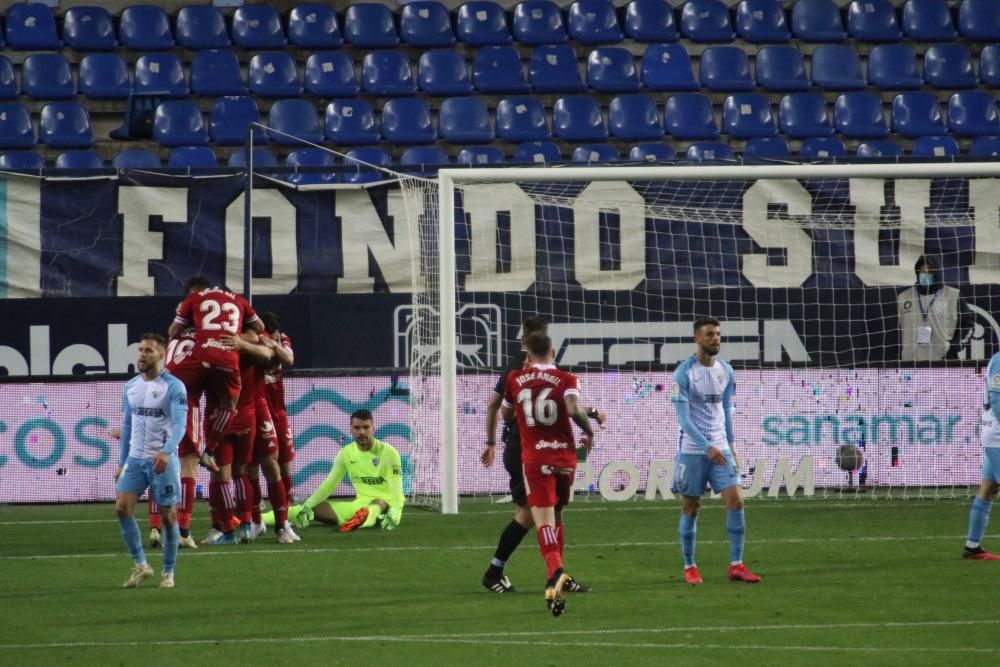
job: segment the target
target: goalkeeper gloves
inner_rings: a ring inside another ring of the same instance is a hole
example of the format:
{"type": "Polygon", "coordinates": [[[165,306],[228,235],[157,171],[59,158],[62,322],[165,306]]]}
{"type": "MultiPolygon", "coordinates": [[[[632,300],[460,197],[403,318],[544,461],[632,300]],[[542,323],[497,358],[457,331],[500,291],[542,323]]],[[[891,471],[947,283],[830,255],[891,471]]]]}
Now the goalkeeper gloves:
{"type": "Polygon", "coordinates": [[[380,517],[380,527],[384,530],[392,530],[398,527],[401,517],[401,508],[389,508],[389,510],[380,517]]]}
{"type": "Polygon", "coordinates": [[[301,505],[298,512],[293,521],[293,525],[298,528],[305,528],[309,526],[314,517],[314,513],[311,507],[305,505],[301,505]]]}

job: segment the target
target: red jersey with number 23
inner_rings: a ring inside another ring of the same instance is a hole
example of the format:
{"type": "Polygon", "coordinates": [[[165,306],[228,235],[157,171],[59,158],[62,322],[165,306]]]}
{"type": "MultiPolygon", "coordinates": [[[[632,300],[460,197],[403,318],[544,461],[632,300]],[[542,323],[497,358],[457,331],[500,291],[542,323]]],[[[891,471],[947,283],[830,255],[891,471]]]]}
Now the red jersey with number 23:
{"type": "Polygon", "coordinates": [[[507,376],[503,405],[514,408],[521,441],[522,459],[525,464],[543,464],[573,469],[576,465],[575,437],[570,416],[565,404],[566,396],[580,396],[577,378],[571,373],[558,369],[554,365],[536,364],[528,368],[511,372],[507,376]]]}
{"type": "Polygon", "coordinates": [[[228,348],[221,340],[222,335],[238,335],[242,330],[245,322],[252,322],[259,319],[255,311],[245,298],[218,287],[213,287],[190,293],[178,307],[174,321],[184,326],[193,326],[196,331],[196,347],[193,356],[202,363],[233,369],[239,369],[239,354],[236,350],[228,348]]]}

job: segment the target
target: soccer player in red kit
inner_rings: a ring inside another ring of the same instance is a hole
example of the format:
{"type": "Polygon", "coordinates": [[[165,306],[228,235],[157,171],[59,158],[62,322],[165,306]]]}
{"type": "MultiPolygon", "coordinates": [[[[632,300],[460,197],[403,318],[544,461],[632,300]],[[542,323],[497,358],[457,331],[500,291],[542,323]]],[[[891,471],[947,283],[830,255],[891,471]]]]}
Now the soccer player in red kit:
{"type": "Polygon", "coordinates": [[[509,373],[506,381],[502,409],[504,418],[508,421],[516,416],[520,435],[527,500],[536,528],[540,550],[547,567],[546,605],[554,616],[560,616],[565,608],[566,584],[573,579],[563,569],[564,532],[561,512],[571,499],[576,467],[576,445],[571,420],[585,433],[584,446],[589,449],[593,444],[593,432],[585,412],[579,405],[580,393],[577,378],[569,372],[560,370],[552,363],[553,351],[551,339],[542,332],[529,334],[524,340],[530,366],[522,370],[509,373]]]}
{"type": "Polygon", "coordinates": [[[278,461],[289,504],[293,504],[292,495],[292,476],[291,465],[295,455],[294,444],[286,407],[283,383],[283,370],[294,365],[294,355],[290,337],[281,330],[279,319],[275,313],[268,312],[261,315],[265,330],[269,336],[266,343],[274,352],[274,360],[264,377],[264,391],[278,441],[278,461]]]}

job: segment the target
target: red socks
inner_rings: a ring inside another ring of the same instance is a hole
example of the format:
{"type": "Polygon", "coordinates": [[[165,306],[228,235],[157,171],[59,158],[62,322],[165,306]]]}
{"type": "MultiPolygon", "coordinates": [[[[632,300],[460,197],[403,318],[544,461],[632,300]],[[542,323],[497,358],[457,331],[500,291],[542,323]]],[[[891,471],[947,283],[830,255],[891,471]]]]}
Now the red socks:
{"type": "Polygon", "coordinates": [[[555,528],[559,550],[560,556],[564,555],[564,528],[563,523],[560,521],[555,524],[555,528]]]}
{"type": "Polygon", "coordinates": [[[252,520],[252,503],[253,491],[251,485],[249,476],[245,474],[235,476],[234,485],[236,505],[241,521],[249,524],[252,520]]]}
{"type": "Polygon", "coordinates": [[[284,485],[283,480],[279,479],[273,482],[268,481],[268,491],[270,503],[274,512],[275,520],[275,530],[283,529],[287,519],[287,497],[284,485]]]}
{"type": "Polygon", "coordinates": [[[179,528],[183,531],[189,531],[195,496],[195,482],[194,478],[186,477],[181,477],[181,491],[180,504],[178,510],[178,522],[179,528]]]}
{"type": "Polygon", "coordinates": [[[149,524],[151,529],[161,530],[161,518],[159,512],[159,508],[151,496],[148,500],[149,516],[149,524]]]}
{"type": "Polygon", "coordinates": [[[232,484],[229,482],[218,481],[212,480],[210,487],[210,502],[213,506],[213,525],[216,525],[216,516],[218,521],[219,530],[227,533],[232,531],[232,527],[235,507],[235,500],[232,491],[232,484]]]}
{"type": "Polygon", "coordinates": [[[256,475],[248,476],[252,489],[252,519],[255,524],[260,524],[262,521],[261,511],[262,495],[260,483],[259,472],[256,475]]]}
{"type": "Polygon", "coordinates": [[[560,545],[560,540],[555,527],[547,525],[538,526],[537,532],[537,536],[541,554],[546,564],[549,579],[553,578],[556,571],[563,567],[560,545]]]}

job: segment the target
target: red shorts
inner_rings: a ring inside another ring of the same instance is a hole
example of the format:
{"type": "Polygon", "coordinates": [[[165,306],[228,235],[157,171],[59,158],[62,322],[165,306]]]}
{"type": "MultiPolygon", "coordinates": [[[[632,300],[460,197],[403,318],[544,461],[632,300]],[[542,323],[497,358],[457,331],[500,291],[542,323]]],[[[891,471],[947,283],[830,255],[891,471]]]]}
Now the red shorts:
{"type": "Polygon", "coordinates": [[[241,389],[241,377],[238,369],[203,365],[200,380],[203,388],[209,399],[214,399],[217,404],[223,403],[225,399],[232,403],[237,402],[241,389]]]}
{"type": "Polygon", "coordinates": [[[226,442],[232,444],[232,453],[233,463],[238,464],[251,464],[253,461],[254,448],[253,450],[253,430],[241,430],[235,432],[227,433],[226,438],[226,442]]]}
{"type": "Polygon", "coordinates": [[[181,381],[185,386],[189,404],[193,402],[197,403],[200,399],[203,390],[202,381],[204,366],[192,357],[188,356],[183,359],[180,363],[175,365],[167,370],[181,381]]]}
{"type": "Polygon", "coordinates": [[[554,507],[558,509],[568,504],[572,496],[572,489],[575,479],[575,467],[565,468],[542,463],[523,463],[525,484],[527,492],[527,502],[529,507],[554,507]]]}
{"type": "Polygon", "coordinates": [[[253,450],[252,462],[256,464],[276,454],[279,450],[273,422],[266,401],[260,396],[255,403],[255,412],[257,417],[253,450]]]}
{"type": "Polygon", "coordinates": [[[283,445],[292,442],[292,434],[287,412],[283,411],[276,411],[272,409],[271,414],[275,429],[278,441],[283,445]]]}
{"type": "Polygon", "coordinates": [[[200,433],[201,429],[200,416],[200,406],[196,399],[194,403],[189,397],[188,404],[187,423],[185,433],[179,444],[178,451],[179,458],[183,458],[190,455],[200,455],[200,433]]]}
{"type": "Polygon", "coordinates": [[[237,407],[237,414],[231,419],[227,428],[227,433],[233,433],[245,431],[252,432],[256,426],[256,413],[254,404],[246,406],[237,407]]]}
{"type": "Polygon", "coordinates": [[[216,462],[220,467],[226,465],[232,465],[234,458],[234,443],[232,438],[228,436],[221,442],[217,445],[213,453],[216,462]]]}

